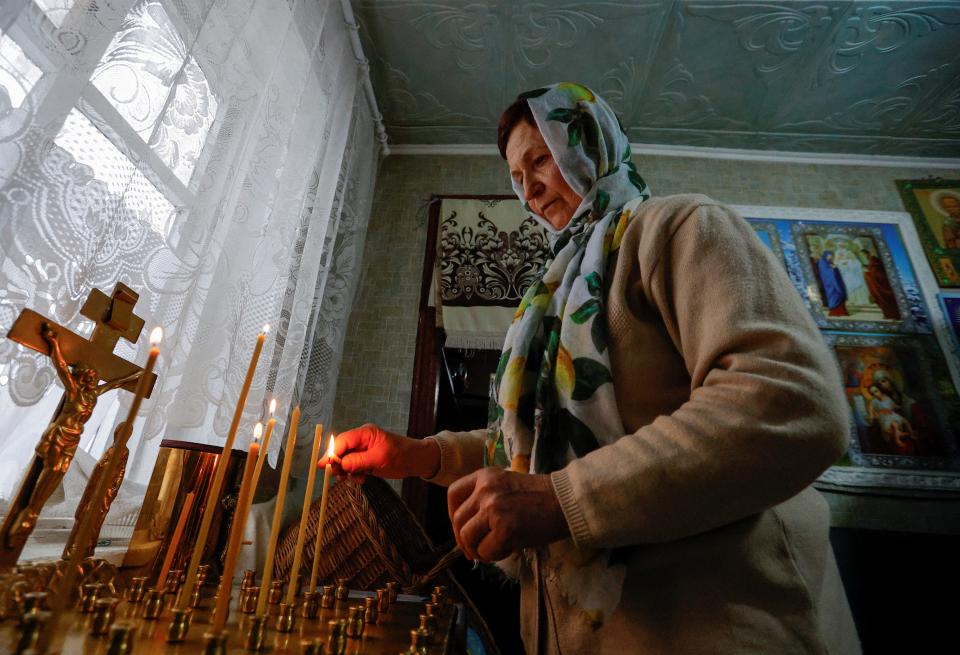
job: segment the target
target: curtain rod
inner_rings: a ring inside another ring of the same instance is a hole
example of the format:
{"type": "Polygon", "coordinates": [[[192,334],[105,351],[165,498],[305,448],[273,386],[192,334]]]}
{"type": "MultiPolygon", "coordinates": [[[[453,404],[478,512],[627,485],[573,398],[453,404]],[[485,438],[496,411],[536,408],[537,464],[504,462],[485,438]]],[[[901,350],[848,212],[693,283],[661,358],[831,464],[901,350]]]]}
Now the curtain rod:
{"type": "Polygon", "coordinates": [[[369,72],[370,66],[369,61],[364,54],[359,36],[359,26],[356,20],[349,0],[341,0],[341,4],[345,23],[348,29],[355,57],[361,70],[362,82],[367,100],[371,108],[375,125],[376,136],[381,148],[381,153],[384,158],[390,154],[390,148],[388,144],[388,137],[370,79],[369,72]]]}

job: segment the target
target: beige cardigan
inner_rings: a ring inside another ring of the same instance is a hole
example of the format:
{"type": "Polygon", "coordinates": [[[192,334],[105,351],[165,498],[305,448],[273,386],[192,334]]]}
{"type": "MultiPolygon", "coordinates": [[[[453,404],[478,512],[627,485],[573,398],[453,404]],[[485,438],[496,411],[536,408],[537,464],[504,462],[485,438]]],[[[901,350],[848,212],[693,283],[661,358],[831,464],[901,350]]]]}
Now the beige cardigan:
{"type": "MultiPolygon", "coordinates": [[[[553,473],[551,479],[576,545],[594,547],[631,546],[623,595],[615,613],[596,628],[558,592],[548,547],[540,550],[521,571],[521,632],[528,653],[685,653],[859,653],[859,644],[828,539],[829,511],[823,498],[808,485],[847,448],[848,411],[836,364],[780,263],[734,211],[698,194],[652,199],[640,206],[607,273],[607,319],[616,396],[626,435],[553,473]]],[[[484,430],[462,433],[440,432],[441,468],[434,482],[446,485],[481,466],[484,430]]]]}

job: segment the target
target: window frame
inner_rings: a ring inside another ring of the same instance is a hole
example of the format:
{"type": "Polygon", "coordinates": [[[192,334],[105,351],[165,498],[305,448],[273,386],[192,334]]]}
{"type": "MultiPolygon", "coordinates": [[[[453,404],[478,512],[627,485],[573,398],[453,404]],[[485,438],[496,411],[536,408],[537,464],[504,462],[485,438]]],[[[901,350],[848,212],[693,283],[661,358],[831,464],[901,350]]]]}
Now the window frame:
{"type": "MultiPolygon", "coordinates": [[[[42,72],[40,79],[31,87],[24,102],[32,107],[39,120],[55,117],[59,134],[69,112],[75,109],[94,125],[131,164],[144,175],[173,206],[174,216],[162,237],[166,240],[174,230],[174,223],[194,205],[197,199],[196,187],[201,163],[206,159],[224,110],[224,102],[200,62],[196,62],[217,102],[217,109],[196,159],[189,182],[184,183],[150,146],[134,129],[107,98],[92,82],[93,70],[80,87],[76,79],[61,78],[56,71],[68,68],[70,56],[50,37],[61,31],[34,0],[25,0],[22,12],[28,12],[26,20],[38,29],[27,29],[22,18],[13,22],[6,34],[42,72]],[[70,86],[78,87],[72,93],[70,86]]],[[[161,5],[182,40],[187,32],[187,25],[171,0],[151,0],[161,5]]],[[[157,117],[151,137],[155,134],[161,120],[174,98],[174,94],[190,56],[189,52],[182,62],[157,117]]],[[[112,40],[112,35],[101,44],[97,59],[99,64],[112,40]]],[[[64,21],[66,25],[79,9],[79,2],[75,2],[64,21]]]]}

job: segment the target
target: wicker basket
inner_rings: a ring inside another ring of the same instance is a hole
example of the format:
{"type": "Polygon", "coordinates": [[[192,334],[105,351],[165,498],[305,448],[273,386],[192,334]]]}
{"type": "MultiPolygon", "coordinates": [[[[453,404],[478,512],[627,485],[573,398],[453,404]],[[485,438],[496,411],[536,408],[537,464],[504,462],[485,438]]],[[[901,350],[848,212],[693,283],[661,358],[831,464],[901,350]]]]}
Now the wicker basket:
{"type": "MultiPolygon", "coordinates": [[[[369,477],[362,485],[347,481],[339,482],[330,489],[318,573],[319,579],[329,584],[340,578],[346,578],[352,588],[371,590],[384,586],[387,581],[396,581],[405,593],[423,592],[431,583],[448,585],[451,594],[466,606],[469,624],[477,631],[489,655],[497,655],[498,651],[489,629],[455,578],[445,569],[460,554],[447,547],[435,548],[416,519],[389,484],[379,478],[369,477]]],[[[299,527],[299,518],[286,528],[278,544],[273,575],[275,580],[290,580],[299,527]]],[[[312,568],[320,506],[318,500],[311,505],[301,560],[300,576],[309,579],[312,568]]]]}

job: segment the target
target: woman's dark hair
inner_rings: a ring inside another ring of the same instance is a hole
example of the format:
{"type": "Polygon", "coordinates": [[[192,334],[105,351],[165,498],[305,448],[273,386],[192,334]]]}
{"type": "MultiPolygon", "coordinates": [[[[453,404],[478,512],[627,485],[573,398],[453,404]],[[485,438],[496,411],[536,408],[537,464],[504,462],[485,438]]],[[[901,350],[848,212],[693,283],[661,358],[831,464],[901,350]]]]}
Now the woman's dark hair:
{"type": "Polygon", "coordinates": [[[526,121],[530,126],[536,127],[535,120],[526,98],[518,97],[515,101],[504,110],[500,117],[498,126],[497,137],[497,143],[499,151],[504,160],[506,157],[506,148],[509,137],[512,131],[521,121],[526,121]]]}

